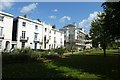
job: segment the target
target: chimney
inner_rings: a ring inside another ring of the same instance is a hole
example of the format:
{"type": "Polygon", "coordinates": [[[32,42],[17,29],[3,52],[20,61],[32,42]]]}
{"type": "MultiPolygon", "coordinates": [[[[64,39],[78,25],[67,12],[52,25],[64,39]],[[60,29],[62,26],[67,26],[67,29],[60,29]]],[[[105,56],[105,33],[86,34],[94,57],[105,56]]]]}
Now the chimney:
{"type": "Polygon", "coordinates": [[[38,18],[37,21],[41,22],[40,18],[39,20],[38,18]]]}
{"type": "Polygon", "coordinates": [[[26,18],[29,16],[26,14],[24,15],[22,16],[26,18]]]}
{"type": "Polygon", "coordinates": [[[55,24],[51,27],[54,29],[56,29],[56,25],[55,24]]]}

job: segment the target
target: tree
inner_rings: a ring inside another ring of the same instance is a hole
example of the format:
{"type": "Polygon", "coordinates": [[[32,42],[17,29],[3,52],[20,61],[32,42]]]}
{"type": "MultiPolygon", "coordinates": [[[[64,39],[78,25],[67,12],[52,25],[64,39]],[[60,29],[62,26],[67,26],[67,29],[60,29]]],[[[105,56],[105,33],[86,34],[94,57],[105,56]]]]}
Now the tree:
{"type": "Polygon", "coordinates": [[[111,39],[110,38],[108,27],[108,23],[107,25],[105,18],[105,13],[99,13],[98,16],[98,18],[92,21],[91,25],[90,34],[92,39],[92,43],[94,47],[98,47],[98,44],[100,44],[104,52],[104,56],[106,56],[106,49],[109,42],[110,44],[111,39]]]}
{"type": "Polygon", "coordinates": [[[104,51],[104,55],[106,56],[106,49],[108,45],[108,43],[109,43],[116,40],[120,39],[120,8],[119,4],[120,6],[120,1],[118,2],[104,2],[102,5],[104,11],[103,13],[98,15],[98,18],[93,21],[91,25],[90,33],[92,37],[92,40],[93,46],[97,47],[99,43],[100,45],[101,43],[101,46],[104,51]]]}
{"type": "Polygon", "coordinates": [[[119,39],[120,37],[120,1],[118,2],[104,2],[102,5],[103,8],[106,15],[105,14],[106,23],[110,24],[109,25],[109,29],[108,27],[109,31],[109,32],[113,40],[119,39]]]}
{"type": "Polygon", "coordinates": [[[70,48],[73,55],[74,50],[73,52],[73,50],[75,46],[74,34],[71,34],[70,37],[70,48]]]}

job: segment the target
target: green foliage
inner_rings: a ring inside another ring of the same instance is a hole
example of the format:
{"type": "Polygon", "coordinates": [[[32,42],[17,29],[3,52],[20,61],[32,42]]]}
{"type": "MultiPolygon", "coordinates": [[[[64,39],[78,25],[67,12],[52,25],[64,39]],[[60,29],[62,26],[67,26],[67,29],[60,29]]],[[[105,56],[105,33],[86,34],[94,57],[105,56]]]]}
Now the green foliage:
{"type": "Polygon", "coordinates": [[[108,26],[109,28],[107,21],[106,23],[105,13],[100,13],[99,15],[98,13],[98,18],[94,20],[91,24],[90,34],[92,39],[92,43],[95,48],[99,47],[98,46],[99,43],[104,51],[104,56],[106,56],[106,49],[108,45],[112,40],[111,35],[110,37],[108,26]]]}
{"type": "Polygon", "coordinates": [[[60,48],[56,49],[56,51],[59,55],[63,55],[65,51],[65,49],[63,48],[60,48]]]}
{"type": "Polygon", "coordinates": [[[35,60],[39,57],[41,57],[41,54],[32,50],[29,48],[26,48],[22,49],[15,49],[10,53],[3,52],[2,57],[3,57],[2,60],[3,58],[3,63],[14,63],[23,62],[21,63],[25,62],[29,62],[35,60]]]}
{"type": "Polygon", "coordinates": [[[107,20],[105,20],[108,25],[108,29],[111,36],[114,40],[117,39],[119,39],[120,37],[120,8],[119,4],[120,6],[120,1],[118,2],[104,2],[102,5],[104,11],[106,15],[105,14],[105,19],[107,20]]]}
{"type": "Polygon", "coordinates": [[[26,63],[8,64],[3,65],[2,70],[2,76],[3,80],[5,78],[39,78],[41,80],[47,80],[45,79],[53,80],[57,80],[59,77],[59,80],[119,80],[119,76],[120,70],[119,71],[120,66],[119,61],[119,56],[113,54],[117,52],[118,51],[110,50],[107,52],[114,55],[108,55],[105,59],[103,56],[102,51],[98,50],[94,50],[89,54],[80,54],[66,55],[66,57],[64,59],[62,58],[55,60],[57,59],[50,61],[52,62],[47,62],[43,63],[39,62],[26,63]],[[100,55],[97,55],[98,54],[100,55]]]}

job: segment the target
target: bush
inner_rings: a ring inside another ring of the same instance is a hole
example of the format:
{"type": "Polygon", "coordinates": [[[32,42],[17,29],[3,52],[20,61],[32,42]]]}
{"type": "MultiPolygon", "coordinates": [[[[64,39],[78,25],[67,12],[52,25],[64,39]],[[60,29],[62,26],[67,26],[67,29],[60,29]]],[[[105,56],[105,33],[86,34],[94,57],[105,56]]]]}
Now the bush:
{"type": "Polygon", "coordinates": [[[48,56],[49,54],[49,52],[45,51],[41,53],[41,57],[44,58],[48,56]]]}
{"type": "Polygon", "coordinates": [[[56,51],[59,55],[63,55],[65,51],[65,49],[63,48],[60,48],[56,49],[56,51]]]}
{"type": "Polygon", "coordinates": [[[3,58],[3,63],[14,63],[25,62],[29,62],[35,60],[39,57],[40,57],[40,54],[39,54],[35,52],[29,48],[26,48],[22,49],[14,49],[11,53],[9,52],[10,53],[3,52],[2,56],[3,56],[2,60],[3,58]]]}
{"type": "Polygon", "coordinates": [[[41,52],[36,51],[36,53],[35,51],[32,55],[31,53],[31,56],[30,56],[32,60],[37,60],[37,58],[41,58],[42,55],[41,52]]]}

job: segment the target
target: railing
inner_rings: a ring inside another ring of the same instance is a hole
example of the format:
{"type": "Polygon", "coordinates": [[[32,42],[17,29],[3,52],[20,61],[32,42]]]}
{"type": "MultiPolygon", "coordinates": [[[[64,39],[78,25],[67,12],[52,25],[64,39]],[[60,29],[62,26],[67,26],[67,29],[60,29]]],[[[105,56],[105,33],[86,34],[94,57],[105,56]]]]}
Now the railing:
{"type": "Polygon", "coordinates": [[[4,39],[4,34],[0,34],[0,39],[4,39]]]}
{"type": "Polygon", "coordinates": [[[24,37],[20,36],[20,41],[24,41],[27,42],[29,38],[30,37],[24,37]]]}

